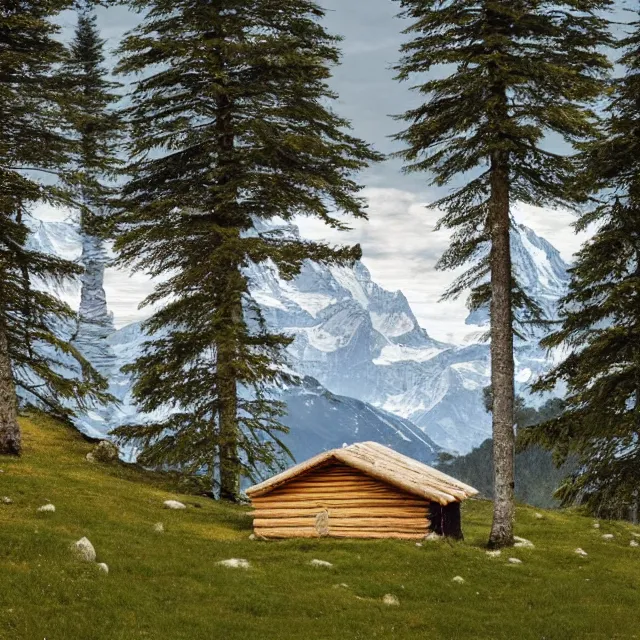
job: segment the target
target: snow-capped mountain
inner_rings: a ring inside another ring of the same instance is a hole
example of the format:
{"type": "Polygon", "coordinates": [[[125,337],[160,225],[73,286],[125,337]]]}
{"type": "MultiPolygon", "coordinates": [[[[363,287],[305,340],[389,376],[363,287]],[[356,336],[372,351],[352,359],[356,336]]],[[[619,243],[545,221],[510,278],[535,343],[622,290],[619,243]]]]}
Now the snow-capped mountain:
{"type": "MultiPolygon", "coordinates": [[[[281,281],[273,269],[263,265],[250,270],[253,295],[260,303],[270,324],[297,336],[290,349],[295,371],[314,377],[330,391],[359,399],[409,420],[421,428],[439,445],[451,451],[465,453],[490,436],[490,418],[483,406],[481,389],[489,384],[489,347],[477,341],[485,332],[485,317],[469,318],[467,323],[479,325],[463,345],[446,344],[433,339],[419,325],[403,292],[389,292],[373,282],[369,272],[361,262],[352,267],[326,267],[308,263],[297,279],[290,283],[281,281]]],[[[512,237],[514,261],[525,289],[553,317],[557,301],[566,289],[568,278],[566,266],[555,248],[527,227],[517,226],[512,237]]],[[[516,383],[520,393],[526,393],[527,385],[548,367],[548,358],[533,339],[516,347],[516,383]]]]}
{"type": "MultiPolygon", "coordinates": [[[[377,285],[364,265],[359,262],[352,267],[328,267],[307,262],[298,278],[289,282],[281,280],[269,263],[248,269],[252,293],[272,327],[296,336],[290,348],[291,366],[297,373],[315,380],[298,389],[285,391],[292,434],[289,441],[298,452],[313,453],[316,447],[327,448],[363,438],[365,433],[378,433],[378,441],[414,448],[409,454],[425,459],[434,454],[435,444],[452,452],[465,453],[490,436],[490,418],[482,404],[482,388],[489,384],[489,347],[477,341],[486,317],[470,317],[467,322],[479,325],[462,346],[435,341],[420,325],[401,291],[390,292],[377,285]],[[407,437],[412,445],[402,445],[407,437]]],[[[555,248],[526,227],[518,226],[512,240],[514,259],[526,289],[547,310],[552,311],[567,285],[566,267],[555,248]]],[[[109,374],[112,392],[123,404],[108,415],[100,411],[83,418],[82,429],[102,436],[119,423],[139,418],[130,397],[130,380],[118,370],[139,352],[145,339],[136,323],[99,338],[101,353],[115,354],[115,363],[109,374]]],[[[80,257],[82,240],[66,223],[40,223],[31,241],[40,247],[70,257],[80,257]]],[[[549,365],[548,358],[533,341],[521,343],[516,350],[516,382],[520,393],[549,365]]],[[[285,233],[298,234],[296,227],[286,227],[285,233]]]]}
{"type": "MultiPolygon", "coordinates": [[[[514,271],[518,280],[525,291],[540,307],[542,312],[547,319],[555,319],[557,312],[557,302],[566,292],[569,280],[567,265],[563,260],[559,252],[553,245],[524,225],[516,225],[510,235],[510,242],[514,271]]],[[[469,314],[465,324],[487,327],[489,322],[488,309],[482,308],[469,314]]],[[[539,339],[542,333],[539,327],[522,327],[526,335],[532,340],[539,339]]]]}

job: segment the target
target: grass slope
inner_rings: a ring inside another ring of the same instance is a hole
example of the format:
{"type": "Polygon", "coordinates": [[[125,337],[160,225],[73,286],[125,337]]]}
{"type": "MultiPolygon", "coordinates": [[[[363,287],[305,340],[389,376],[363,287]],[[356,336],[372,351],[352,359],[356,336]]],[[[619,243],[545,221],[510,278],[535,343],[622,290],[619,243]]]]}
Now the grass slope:
{"type": "Polygon", "coordinates": [[[340,541],[330,540],[267,542],[250,541],[251,523],[247,509],[219,504],[205,498],[176,494],[162,479],[118,466],[91,464],[84,459],[91,447],[76,434],[46,418],[23,419],[25,450],[23,459],[0,458],[0,616],[0,638],[10,640],[116,640],[283,639],[458,638],[557,639],[640,638],[640,548],[629,547],[633,528],[623,523],[604,523],[594,530],[592,519],[566,512],[544,512],[544,519],[536,519],[534,510],[523,506],[517,511],[517,534],[533,541],[536,549],[513,549],[494,559],[487,556],[482,545],[487,541],[491,517],[491,503],[471,500],[463,508],[464,543],[427,542],[421,547],[402,541],[340,541]],[[84,535],[96,546],[98,561],[109,564],[109,575],[75,559],[68,547],[84,535]],[[253,567],[248,570],[224,568],[215,563],[231,557],[248,559],[253,567]],[[186,511],[163,510],[162,501],[172,498],[189,504],[186,511]],[[35,510],[49,499],[55,505],[56,513],[39,513],[35,510]],[[380,599],[388,593],[398,596],[399,606],[385,606],[380,599]],[[319,568],[308,565],[313,558],[331,561],[333,568],[319,568]],[[583,559],[572,551],[580,546],[590,554],[583,559]],[[164,522],[165,534],[152,530],[155,522],[164,522]],[[509,556],[522,559],[520,566],[507,563],[509,556]],[[602,540],[603,533],[616,534],[612,541],[602,540]],[[13,498],[13,504],[1,504],[2,496],[13,498]],[[464,585],[451,581],[457,575],[464,577],[464,585]]]}

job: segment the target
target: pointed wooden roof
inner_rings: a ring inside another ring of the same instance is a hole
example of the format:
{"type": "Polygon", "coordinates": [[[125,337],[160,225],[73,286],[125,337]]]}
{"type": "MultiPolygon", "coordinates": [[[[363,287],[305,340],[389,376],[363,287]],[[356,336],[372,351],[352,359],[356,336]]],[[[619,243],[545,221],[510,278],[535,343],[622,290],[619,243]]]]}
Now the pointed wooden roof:
{"type": "Polygon", "coordinates": [[[443,505],[460,501],[478,494],[477,490],[437,470],[375,442],[363,442],[321,453],[284,471],[267,480],[253,486],[246,490],[246,494],[251,498],[264,495],[306,473],[332,460],[338,461],[381,481],[385,482],[409,493],[443,505]]]}

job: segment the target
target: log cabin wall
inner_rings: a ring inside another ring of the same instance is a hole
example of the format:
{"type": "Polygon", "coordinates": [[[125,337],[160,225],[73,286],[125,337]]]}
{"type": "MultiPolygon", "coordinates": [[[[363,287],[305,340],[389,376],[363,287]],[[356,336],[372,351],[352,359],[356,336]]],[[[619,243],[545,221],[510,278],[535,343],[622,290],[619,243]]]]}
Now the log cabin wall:
{"type": "Polygon", "coordinates": [[[312,537],[324,537],[422,539],[429,533],[429,501],[412,495],[360,472],[347,465],[333,462],[318,467],[265,494],[252,498],[255,534],[269,538],[312,537]]]}

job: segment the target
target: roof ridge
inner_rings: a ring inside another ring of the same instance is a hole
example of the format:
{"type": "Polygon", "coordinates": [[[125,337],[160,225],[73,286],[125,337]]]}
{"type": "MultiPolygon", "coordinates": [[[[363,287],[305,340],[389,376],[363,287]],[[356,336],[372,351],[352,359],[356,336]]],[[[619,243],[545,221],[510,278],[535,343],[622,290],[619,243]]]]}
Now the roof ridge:
{"type": "Polygon", "coordinates": [[[333,458],[372,477],[419,497],[445,505],[477,495],[478,491],[472,487],[438,470],[376,442],[367,441],[353,444],[346,447],[333,449],[319,454],[245,490],[249,497],[256,497],[266,494],[304,474],[333,458]]]}

